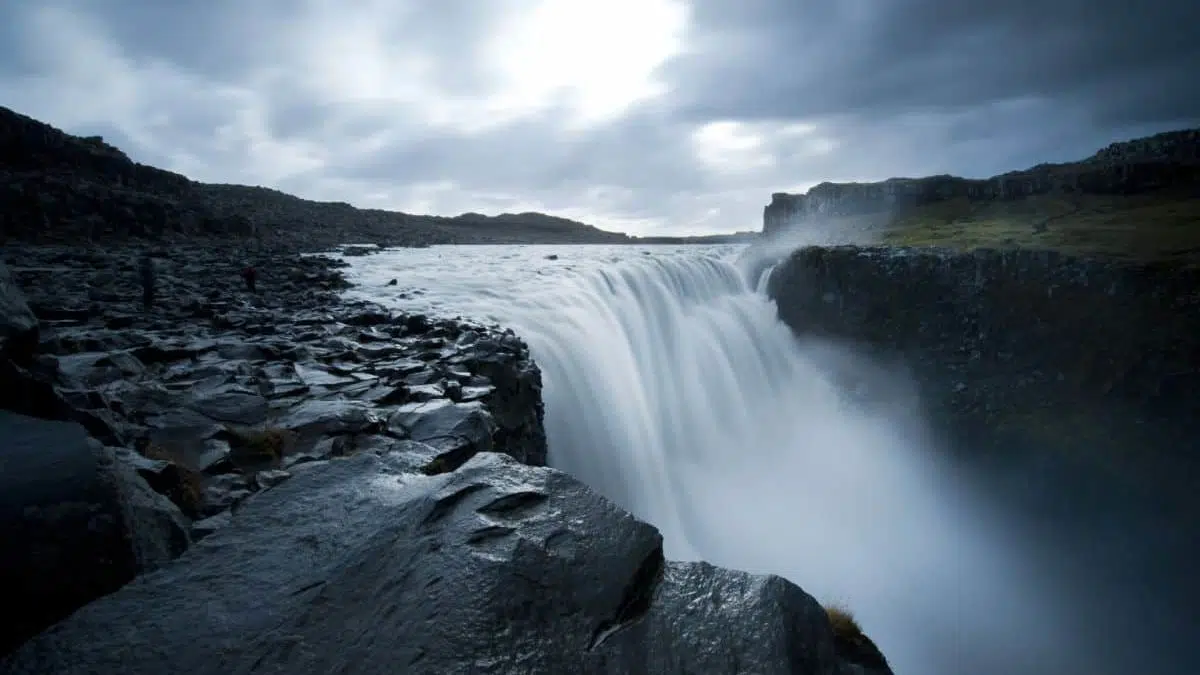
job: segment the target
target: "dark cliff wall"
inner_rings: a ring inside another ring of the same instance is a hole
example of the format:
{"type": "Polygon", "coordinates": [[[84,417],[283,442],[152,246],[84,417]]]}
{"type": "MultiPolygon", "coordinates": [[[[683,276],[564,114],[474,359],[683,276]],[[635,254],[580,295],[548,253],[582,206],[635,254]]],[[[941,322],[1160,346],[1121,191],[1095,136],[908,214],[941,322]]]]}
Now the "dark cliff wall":
{"type": "Polygon", "coordinates": [[[969,254],[942,250],[844,246],[795,250],[771,275],[768,292],[777,303],[780,317],[798,334],[852,341],[881,357],[899,357],[913,370],[934,417],[959,429],[989,432],[1009,427],[1039,433],[1051,426],[1081,442],[1112,433],[1101,428],[1108,422],[1133,424],[1136,437],[1144,431],[1161,431],[1193,443],[1200,416],[1200,271],[1165,265],[1140,265],[1068,257],[1051,252],[979,250],[969,254]]]}
{"type": "Polygon", "coordinates": [[[1046,164],[985,179],[968,179],[947,175],[918,178],[895,178],[875,183],[821,183],[802,195],[775,192],[764,210],[764,235],[775,236],[795,225],[816,217],[853,216],[891,212],[958,198],[980,201],[1005,201],[1049,193],[1115,195],[1130,195],[1179,186],[1200,184],[1200,130],[1182,130],[1110,145],[1084,161],[1061,164],[1046,164]]]}
{"type": "Polygon", "coordinates": [[[124,153],[97,137],[83,138],[70,135],[30,118],[0,107],[0,237],[4,240],[61,241],[81,238],[160,237],[171,233],[190,234],[246,235],[251,227],[245,218],[218,215],[206,208],[187,177],[131,161],[124,153]]]}
{"type": "Polygon", "coordinates": [[[469,243],[626,243],[632,240],[623,233],[609,232],[575,221],[539,213],[504,214],[493,216],[469,213],[453,217],[417,215],[374,209],[359,209],[345,203],[307,200],[265,187],[198,183],[182,175],[138,163],[98,137],[76,137],[32,118],[0,106],[0,241],[49,242],[111,241],[132,238],[206,237],[216,241],[251,239],[299,248],[321,248],[351,241],[368,241],[388,245],[415,245],[469,243]]]}

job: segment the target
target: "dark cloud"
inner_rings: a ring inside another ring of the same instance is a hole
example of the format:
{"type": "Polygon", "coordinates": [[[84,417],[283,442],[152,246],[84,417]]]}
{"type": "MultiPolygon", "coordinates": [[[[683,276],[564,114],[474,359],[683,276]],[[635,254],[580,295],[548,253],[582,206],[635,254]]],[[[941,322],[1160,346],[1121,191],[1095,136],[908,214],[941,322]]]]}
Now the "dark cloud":
{"type": "MultiPolygon", "coordinates": [[[[1200,122],[1199,2],[1058,0],[990,2],[954,0],[843,0],[817,3],[792,0],[693,0],[682,52],[657,69],[665,95],[631,102],[621,113],[581,124],[576,93],[512,87],[502,56],[556,36],[554,25],[496,51],[492,39],[502,26],[525,22],[531,3],[521,0],[363,0],[349,4],[335,0],[43,0],[0,4],[0,102],[69,130],[104,134],[136,158],[207,180],[269,185],[315,198],[442,213],[538,208],[637,231],[731,230],[755,227],[771,191],[803,189],[822,180],[868,180],[939,173],[983,176],[1034,164],[1080,158],[1115,140],[1200,122]]],[[[637,52],[632,27],[642,25],[651,5],[611,1],[604,11],[629,12],[629,32],[604,43],[600,57],[619,64],[637,52]]],[[[557,65],[555,54],[528,62],[527,70],[557,65]]]]}
{"type": "Polygon", "coordinates": [[[1003,2],[963,2],[959,0],[915,0],[869,4],[859,0],[813,8],[816,3],[751,2],[730,3],[719,0],[696,0],[699,34],[728,49],[707,51],[681,59],[670,67],[684,108],[697,117],[782,118],[851,113],[878,119],[904,112],[966,108],[1019,98],[1040,98],[1091,109],[1098,121],[1123,123],[1174,122],[1200,115],[1200,88],[1185,85],[1200,70],[1199,3],[1188,0],[1131,3],[1118,0],[1014,0],[1003,2]]]}

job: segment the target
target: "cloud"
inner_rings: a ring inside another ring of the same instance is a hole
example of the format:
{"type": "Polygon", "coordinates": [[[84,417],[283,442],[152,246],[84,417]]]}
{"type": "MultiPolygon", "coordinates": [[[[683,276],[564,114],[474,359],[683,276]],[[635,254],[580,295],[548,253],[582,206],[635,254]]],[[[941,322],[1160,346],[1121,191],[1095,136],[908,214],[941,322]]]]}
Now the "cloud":
{"type": "Polygon", "coordinates": [[[756,229],[771,191],[804,189],[823,180],[866,180],[944,172],[985,175],[1046,161],[1078,158],[1113,140],[1200,122],[1200,92],[1191,83],[1200,64],[1200,43],[1190,34],[1200,18],[1196,2],[1055,0],[972,3],[944,0],[797,2],[786,0],[438,0],[278,0],[157,3],[146,0],[44,0],[0,5],[0,101],[72,132],[103,134],[137,159],[209,181],[263,184],[309,197],[418,212],[542,210],[636,233],[756,229]]]}

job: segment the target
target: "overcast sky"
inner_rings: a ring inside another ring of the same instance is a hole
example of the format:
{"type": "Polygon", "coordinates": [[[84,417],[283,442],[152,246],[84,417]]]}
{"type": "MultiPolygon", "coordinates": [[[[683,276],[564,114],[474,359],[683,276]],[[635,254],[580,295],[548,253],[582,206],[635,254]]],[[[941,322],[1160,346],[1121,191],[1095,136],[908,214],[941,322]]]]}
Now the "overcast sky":
{"type": "Polygon", "coordinates": [[[1077,159],[1114,140],[1200,123],[1200,0],[1176,0],[414,0],[0,0],[0,103],[74,133],[101,134],[139,161],[175,170],[199,180],[267,185],[307,197],[422,213],[545,211],[636,234],[758,230],[763,206],[773,191],[801,191],[816,183],[946,173],[981,177],[1046,161],[1077,159]]]}

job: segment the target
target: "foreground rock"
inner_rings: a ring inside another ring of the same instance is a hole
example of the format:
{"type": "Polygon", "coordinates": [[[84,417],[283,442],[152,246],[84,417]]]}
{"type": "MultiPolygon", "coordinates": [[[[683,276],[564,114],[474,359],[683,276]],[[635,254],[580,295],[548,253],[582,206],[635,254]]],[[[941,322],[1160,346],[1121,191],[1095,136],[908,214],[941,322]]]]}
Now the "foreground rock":
{"type": "Polygon", "coordinates": [[[28,361],[35,349],[38,337],[38,324],[35,316],[28,306],[23,295],[15,283],[7,266],[0,260],[0,356],[22,362],[28,361]]]}
{"type": "Polygon", "coordinates": [[[779,578],[729,571],[701,563],[664,563],[659,534],[559,471],[522,465],[505,456],[480,453],[455,472],[430,477],[410,472],[419,459],[402,450],[309,464],[284,484],[248,499],[225,528],[204,539],[179,560],[86,607],[31,642],[3,664],[4,672],[103,675],[107,673],[463,673],[863,673],[838,657],[833,632],[822,608],[799,588],[779,578]]]}
{"type": "Polygon", "coordinates": [[[389,312],[372,305],[341,302],[336,292],[345,286],[333,260],[263,251],[234,255],[228,250],[180,247],[160,253],[156,306],[141,308],[136,249],[7,248],[12,274],[28,294],[28,305],[15,284],[3,287],[6,325],[28,340],[17,361],[11,349],[0,360],[0,409],[37,419],[8,415],[10,431],[0,442],[4,471],[6,550],[29,550],[28,557],[9,556],[7,588],[29,589],[27,601],[6,605],[18,613],[0,639],[9,648],[80,606],[180,554],[190,543],[217,532],[246,498],[286,482],[300,465],[330,457],[386,452],[401,444],[419,472],[449,472],[480,451],[504,452],[532,465],[546,462],[539,375],[524,345],[510,333],[484,326],[389,312]],[[237,272],[248,262],[261,268],[258,293],[245,292],[237,272]]]}
{"type": "Polygon", "coordinates": [[[1067,257],[1052,252],[979,250],[968,254],[936,249],[812,248],[797,250],[770,277],[769,294],[778,303],[780,317],[800,335],[848,340],[886,360],[900,359],[912,370],[936,416],[964,430],[976,445],[990,436],[1011,440],[1007,430],[1027,441],[1075,446],[1092,453],[1099,447],[1132,449],[1154,447],[1185,457],[1196,444],[1200,414],[1200,271],[1179,266],[1130,264],[1067,257]]]}
{"type": "Polygon", "coordinates": [[[5,653],[90,600],[116,590],[140,573],[153,570],[182,553],[189,543],[187,520],[174,504],[151,489],[132,467],[118,460],[118,452],[88,437],[83,428],[73,423],[45,421],[0,411],[0,434],[3,438],[3,451],[0,455],[0,540],[5,548],[0,556],[0,581],[8,594],[0,612],[5,630],[0,632],[0,653],[5,653]]]}

